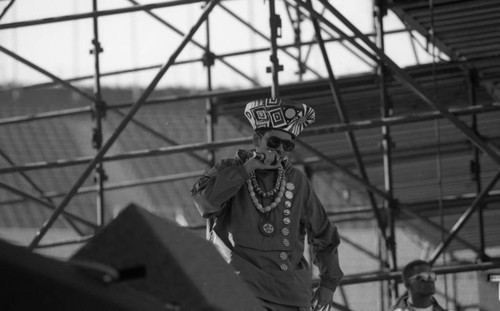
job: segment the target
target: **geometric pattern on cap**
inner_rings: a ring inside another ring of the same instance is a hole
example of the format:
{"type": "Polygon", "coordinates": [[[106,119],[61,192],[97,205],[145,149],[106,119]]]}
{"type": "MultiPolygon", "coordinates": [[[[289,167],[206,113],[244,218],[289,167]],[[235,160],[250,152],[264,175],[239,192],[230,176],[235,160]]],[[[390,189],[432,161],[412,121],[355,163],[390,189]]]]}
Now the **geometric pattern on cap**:
{"type": "Polygon", "coordinates": [[[259,129],[275,129],[284,131],[289,133],[295,137],[299,135],[304,129],[307,126],[315,121],[315,111],[310,107],[304,104],[297,103],[283,99],[275,99],[267,98],[265,99],[258,99],[248,103],[245,108],[245,115],[254,130],[259,129]]]}

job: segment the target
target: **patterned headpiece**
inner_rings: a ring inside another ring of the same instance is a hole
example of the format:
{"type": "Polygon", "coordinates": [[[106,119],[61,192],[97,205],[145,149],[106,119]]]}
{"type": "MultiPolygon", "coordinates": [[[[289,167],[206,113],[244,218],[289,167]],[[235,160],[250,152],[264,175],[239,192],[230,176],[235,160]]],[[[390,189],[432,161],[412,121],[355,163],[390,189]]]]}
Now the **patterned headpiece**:
{"type": "Polygon", "coordinates": [[[305,127],[315,121],[315,113],[312,108],[304,104],[299,104],[283,99],[258,99],[247,104],[245,110],[245,115],[251,124],[254,130],[263,129],[275,129],[284,131],[290,133],[295,137],[299,135],[305,127]]]}

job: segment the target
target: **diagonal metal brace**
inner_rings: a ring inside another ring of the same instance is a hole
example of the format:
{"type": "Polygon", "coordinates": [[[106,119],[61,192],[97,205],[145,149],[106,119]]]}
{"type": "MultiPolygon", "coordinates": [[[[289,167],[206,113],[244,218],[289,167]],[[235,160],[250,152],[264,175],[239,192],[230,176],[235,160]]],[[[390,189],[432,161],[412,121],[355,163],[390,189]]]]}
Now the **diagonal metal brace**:
{"type": "Polygon", "coordinates": [[[461,217],[455,224],[450,231],[450,234],[445,241],[441,242],[436,248],[431,255],[430,263],[434,263],[438,259],[440,255],[453,240],[456,236],[460,230],[470,218],[475,211],[480,207],[483,200],[487,197],[489,192],[495,185],[500,178],[500,169],[482,191],[478,195],[475,199],[470,206],[461,217]]]}
{"type": "Polygon", "coordinates": [[[191,39],[204,21],[208,18],[209,14],[220,0],[211,0],[206,6],[200,17],[183,39],[179,47],[175,50],[166,63],[157,74],[134,105],[130,109],[127,114],[110,137],[104,144],[93,159],[87,166],[82,174],[65,197],[57,207],[52,215],[37,233],[35,237],[28,247],[33,250],[38,244],[78,190],[78,188],[82,185],[92,172],[96,165],[99,164],[106,153],[111,147],[136,113],[146,101],[149,96],[154,90],[164,75],[171,66],[187,44],[191,39]]]}

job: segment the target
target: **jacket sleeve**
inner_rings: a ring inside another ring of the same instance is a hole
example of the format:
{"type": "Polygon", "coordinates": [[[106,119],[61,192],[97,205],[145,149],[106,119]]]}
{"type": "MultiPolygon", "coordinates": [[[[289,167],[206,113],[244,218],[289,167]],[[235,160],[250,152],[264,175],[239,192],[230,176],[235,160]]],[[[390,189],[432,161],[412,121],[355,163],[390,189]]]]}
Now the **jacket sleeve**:
{"type": "Polygon", "coordinates": [[[320,201],[307,180],[306,187],[308,192],[307,197],[306,210],[308,222],[307,228],[308,236],[308,241],[311,247],[314,263],[319,268],[320,280],[320,285],[335,291],[343,277],[343,273],[340,267],[338,253],[338,246],[340,243],[340,239],[337,228],[334,224],[331,223],[325,210],[320,201]]]}
{"type": "Polygon", "coordinates": [[[200,214],[205,218],[218,215],[223,210],[227,203],[238,191],[245,183],[249,176],[241,162],[237,160],[224,160],[212,168],[208,171],[196,182],[191,191],[191,195],[200,214]]]}

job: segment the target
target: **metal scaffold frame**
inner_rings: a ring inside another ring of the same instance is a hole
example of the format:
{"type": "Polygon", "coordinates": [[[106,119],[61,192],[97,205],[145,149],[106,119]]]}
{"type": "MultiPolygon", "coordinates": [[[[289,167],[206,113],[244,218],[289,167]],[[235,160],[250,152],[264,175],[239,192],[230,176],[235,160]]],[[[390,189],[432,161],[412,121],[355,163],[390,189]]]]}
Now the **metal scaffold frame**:
{"type": "MultiPolygon", "coordinates": [[[[318,46],[326,69],[329,94],[341,123],[317,127],[305,133],[298,142],[299,146],[327,166],[343,173],[365,189],[371,207],[365,211],[373,214],[381,243],[378,255],[345,237],[341,240],[380,263],[380,271],[348,276],[342,281],[342,285],[381,281],[381,309],[387,307],[390,300],[399,296],[398,289],[399,278],[395,227],[399,213],[425,221],[448,235],[433,251],[429,258],[433,264],[442,256],[452,241],[457,241],[473,251],[483,263],[436,267],[436,271],[441,274],[488,270],[500,267],[497,262],[491,262],[485,250],[483,209],[500,177],[500,168],[487,184],[481,184],[480,169],[476,168],[477,194],[461,217],[449,231],[412,211],[404,202],[398,202],[393,195],[393,146],[391,128],[396,125],[444,119],[461,132],[473,147],[474,161],[479,165],[479,154],[487,155],[496,165],[500,167],[500,155],[497,149],[478,132],[476,114],[500,111],[500,103],[481,105],[477,103],[471,86],[470,107],[449,109],[385,54],[384,37],[387,33],[406,32],[411,33],[411,29],[385,31],[383,19],[388,9],[386,0],[374,1],[375,34],[364,34],[326,0],[283,0],[296,35],[295,44],[279,46],[277,41],[282,25],[275,6],[277,1],[269,0],[269,37],[245,21],[218,0],[169,1],[145,5],[129,0],[131,7],[109,10],[98,10],[98,0],[92,0],[93,12],[0,24],[1,30],[92,18],[93,38],[94,75],[63,79],[12,51],[0,45],[0,52],[33,69],[53,82],[12,88],[16,90],[48,87],[56,85],[76,93],[90,102],[89,106],[20,116],[0,118],[0,127],[48,119],[91,114],[93,122],[92,144],[96,152],[95,156],[31,163],[17,164],[0,149],[0,156],[11,165],[0,169],[0,174],[16,173],[33,186],[37,193],[31,194],[0,181],[0,188],[53,211],[28,246],[31,250],[87,241],[90,237],[83,235],[76,223],[95,230],[105,225],[104,197],[107,190],[170,182],[199,176],[203,171],[197,171],[111,184],[106,184],[106,173],[103,167],[104,162],[183,153],[208,167],[214,164],[214,150],[251,142],[251,137],[222,140],[215,137],[213,120],[215,116],[214,98],[231,95],[233,91],[213,89],[211,68],[216,60],[255,87],[260,87],[258,81],[225,60],[232,56],[265,52],[270,52],[270,64],[268,71],[271,76],[270,94],[275,98],[284,95],[278,77],[282,68],[277,51],[297,61],[299,79],[307,71],[319,78],[324,78],[308,64],[308,56],[301,53],[301,47],[318,46]],[[99,18],[112,15],[143,12],[184,38],[164,64],[102,73],[100,63],[99,18]],[[380,118],[360,121],[351,121],[326,46],[330,42],[342,42],[361,60],[373,66],[378,78],[380,97],[380,118]],[[136,120],[134,116],[143,106],[182,102],[195,99],[205,101],[207,135],[205,143],[181,144],[136,120]],[[215,7],[220,8],[269,43],[269,48],[249,50],[217,55],[212,52],[209,17],[215,7]],[[149,98],[166,72],[173,66],[187,63],[201,62],[207,70],[207,89],[194,94],[171,96],[153,99],[149,98]],[[158,70],[154,77],[136,101],[112,105],[105,102],[101,89],[101,77],[145,70],[158,70]],[[355,131],[372,128],[380,129],[384,176],[384,189],[379,188],[370,182],[355,131]],[[42,169],[68,167],[85,164],[85,168],[68,192],[47,193],[29,177],[28,172],[42,169]],[[106,154],[130,122],[173,146],[122,153],[110,156],[106,154]],[[430,107],[432,111],[394,117],[392,104],[387,95],[388,73],[430,107]],[[343,132],[355,162],[355,173],[308,142],[312,136],[343,132]],[[203,3],[203,11],[188,32],[184,33],[155,13],[155,9],[185,5],[203,3]],[[96,192],[96,206],[97,222],[93,223],[65,210],[75,195],[96,192]],[[41,241],[59,217],[82,236],[77,240],[42,245],[41,241]],[[479,246],[473,245],[458,237],[458,233],[475,212],[479,215],[479,246]],[[103,140],[102,120],[110,113],[121,115],[121,121],[109,138],[103,140]],[[204,51],[203,58],[181,61],[176,59],[189,43],[204,51]],[[301,23],[312,22],[315,38],[305,43],[301,38],[301,23]],[[93,78],[93,94],[74,86],[72,82],[93,78]],[[193,37],[204,24],[207,30],[206,45],[195,41],[193,37]],[[81,186],[94,173],[95,187],[81,186]],[[473,116],[473,126],[467,125],[459,116],[473,116]],[[325,11],[334,16],[341,27],[326,17],[325,11]],[[195,151],[207,151],[207,157],[199,156],[195,151]],[[298,49],[298,56],[289,49],[298,49]],[[341,29],[349,29],[350,35],[341,29]],[[319,12],[316,7],[321,7],[323,11],[319,12]],[[129,109],[125,114],[121,109],[129,109]]],[[[343,293],[344,305],[333,305],[339,310],[351,310],[343,293]]],[[[10,1],[0,18],[8,11],[14,1],[10,1]]],[[[14,201],[0,202],[0,205],[16,203],[14,201]]]]}

